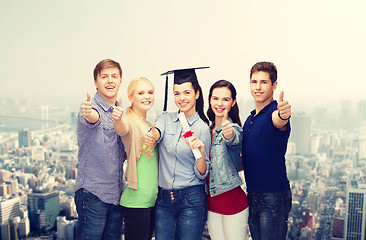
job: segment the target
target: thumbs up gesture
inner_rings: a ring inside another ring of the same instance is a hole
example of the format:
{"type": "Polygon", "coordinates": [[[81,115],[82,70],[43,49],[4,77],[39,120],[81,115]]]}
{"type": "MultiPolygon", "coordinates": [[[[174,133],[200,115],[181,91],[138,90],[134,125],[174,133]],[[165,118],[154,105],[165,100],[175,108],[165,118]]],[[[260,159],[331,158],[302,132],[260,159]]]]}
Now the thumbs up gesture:
{"type": "Polygon", "coordinates": [[[228,116],[228,112],[229,111],[225,110],[223,120],[221,125],[222,127],[222,132],[225,139],[231,139],[233,137],[234,133],[234,131],[231,122],[227,120],[228,116]]]}
{"type": "Polygon", "coordinates": [[[284,121],[288,120],[291,116],[291,106],[288,102],[283,100],[284,96],[284,92],[282,90],[280,93],[277,109],[278,109],[278,115],[280,119],[284,121]]]}
{"type": "Polygon", "coordinates": [[[87,119],[91,116],[92,112],[92,108],[91,97],[89,93],[87,93],[87,97],[86,101],[82,102],[80,107],[81,111],[83,117],[87,119]]]}
{"type": "Polygon", "coordinates": [[[153,146],[155,144],[156,140],[158,140],[160,137],[159,131],[156,129],[154,124],[151,124],[151,130],[147,133],[146,133],[144,137],[144,141],[147,146],[153,146]]]}
{"type": "Polygon", "coordinates": [[[118,121],[122,119],[122,117],[124,110],[122,106],[122,98],[119,98],[119,106],[115,107],[112,114],[112,118],[116,121],[118,121]]]}

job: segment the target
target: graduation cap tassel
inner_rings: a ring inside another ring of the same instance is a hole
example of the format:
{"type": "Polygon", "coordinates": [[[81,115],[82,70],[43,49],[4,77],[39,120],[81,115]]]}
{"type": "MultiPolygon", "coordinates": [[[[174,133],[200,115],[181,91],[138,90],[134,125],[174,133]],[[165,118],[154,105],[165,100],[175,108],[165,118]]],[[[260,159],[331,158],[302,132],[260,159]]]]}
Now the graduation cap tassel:
{"type": "Polygon", "coordinates": [[[163,111],[166,111],[167,109],[167,103],[168,89],[168,75],[166,75],[165,91],[165,93],[164,106],[163,111]]]}

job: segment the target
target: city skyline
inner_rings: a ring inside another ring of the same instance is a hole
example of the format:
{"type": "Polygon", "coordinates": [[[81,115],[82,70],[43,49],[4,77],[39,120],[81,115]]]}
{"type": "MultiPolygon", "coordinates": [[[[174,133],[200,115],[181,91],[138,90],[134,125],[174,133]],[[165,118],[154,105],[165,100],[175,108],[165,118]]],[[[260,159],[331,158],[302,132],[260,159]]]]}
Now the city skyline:
{"type": "Polygon", "coordinates": [[[348,99],[354,102],[365,98],[363,90],[366,85],[363,75],[358,73],[366,56],[366,29],[360,27],[366,24],[366,17],[363,13],[366,8],[366,2],[359,0],[350,2],[338,1],[322,1],[290,2],[282,0],[274,2],[267,0],[259,2],[233,0],[229,3],[218,1],[187,1],[183,2],[162,0],[152,2],[146,1],[129,2],[111,1],[104,3],[97,1],[72,1],[52,2],[43,0],[11,2],[0,0],[0,24],[2,53],[0,57],[0,96],[32,100],[53,105],[65,105],[77,108],[88,92],[95,93],[92,75],[93,68],[101,59],[111,58],[121,63],[124,73],[120,94],[127,104],[126,89],[130,80],[138,76],[145,76],[152,80],[159,95],[157,103],[163,101],[163,90],[165,79],[159,75],[168,70],[187,67],[209,66],[211,68],[197,73],[206,98],[209,87],[215,80],[226,79],[233,82],[242,98],[251,100],[248,83],[250,67],[256,62],[264,60],[272,61],[277,65],[279,73],[278,88],[275,94],[275,99],[282,89],[285,93],[285,99],[295,103],[305,103],[318,106],[328,106],[334,101],[348,99]]]}

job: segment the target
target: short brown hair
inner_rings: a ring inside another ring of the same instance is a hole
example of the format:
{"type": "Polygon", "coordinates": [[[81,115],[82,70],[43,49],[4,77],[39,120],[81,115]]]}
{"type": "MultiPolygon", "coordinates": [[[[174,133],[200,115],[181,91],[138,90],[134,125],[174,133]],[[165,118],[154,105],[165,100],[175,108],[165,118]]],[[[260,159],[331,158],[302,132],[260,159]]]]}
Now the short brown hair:
{"type": "Polygon", "coordinates": [[[113,60],[109,59],[105,59],[101,61],[95,66],[93,74],[94,74],[94,80],[96,81],[98,76],[102,70],[103,69],[111,67],[115,67],[119,69],[120,77],[122,77],[122,71],[121,67],[119,63],[113,60]]]}
{"type": "Polygon", "coordinates": [[[275,65],[271,62],[258,62],[251,68],[250,77],[251,80],[252,75],[257,72],[264,71],[262,72],[266,72],[269,74],[272,84],[276,82],[277,80],[277,69],[275,65]]]}

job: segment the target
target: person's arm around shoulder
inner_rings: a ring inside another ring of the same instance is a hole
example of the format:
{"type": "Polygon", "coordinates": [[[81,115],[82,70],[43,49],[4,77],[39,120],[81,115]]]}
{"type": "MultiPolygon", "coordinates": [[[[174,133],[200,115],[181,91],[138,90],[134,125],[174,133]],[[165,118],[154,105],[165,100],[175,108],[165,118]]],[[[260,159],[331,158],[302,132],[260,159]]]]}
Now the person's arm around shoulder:
{"type": "Polygon", "coordinates": [[[287,129],[287,125],[288,121],[291,116],[291,106],[288,102],[283,100],[284,93],[285,92],[281,91],[277,108],[272,114],[272,120],[275,127],[282,131],[288,130],[287,129]]]}
{"type": "Polygon", "coordinates": [[[119,106],[115,107],[112,114],[112,117],[114,121],[114,128],[117,134],[121,136],[123,136],[127,134],[128,133],[128,129],[127,125],[126,120],[122,117],[124,110],[122,106],[122,100],[123,99],[119,98],[119,106]]]}
{"type": "Polygon", "coordinates": [[[87,93],[87,97],[86,101],[82,102],[80,107],[82,116],[90,123],[92,124],[96,123],[99,119],[99,114],[96,110],[92,108],[91,97],[89,93],[87,93]]]}

